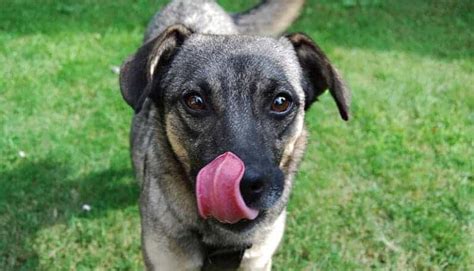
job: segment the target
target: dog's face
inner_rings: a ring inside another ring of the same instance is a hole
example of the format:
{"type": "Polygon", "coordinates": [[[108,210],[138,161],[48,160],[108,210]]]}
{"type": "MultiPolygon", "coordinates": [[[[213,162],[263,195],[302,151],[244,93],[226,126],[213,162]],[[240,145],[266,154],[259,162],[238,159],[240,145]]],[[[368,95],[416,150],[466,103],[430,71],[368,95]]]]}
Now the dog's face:
{"type": "Polygon", "coordinates": [[[280,63],[280,59],[291,53],[290,48],[285,48],[272,39],[259,39],[237,36],[208,36],[192,35],[183,45],[160,82],[161,96],[156,100],[164,110],[166,122],[166,131],[172,147],[182,164],[187,167],[191,181],[194,181],[199,171],[218,156],[226,152],[233,152],[244,162],[245,170],[240,186],[244,200],[249,207],[259,210],[270,208],[279,199],[284,187],[284,175],[280,167],[285,149],[301,133],[303,122],[302,116],[304,112],[304,95],[299,84],[299,75],[294,56],[294,64],[280,63]],[[269,53],[268,47],[275,47],[269,53]]]}
{"type": "Polygon", "coordinates": [[[190,182],[194,186],[199,172],[222,154],[230,152],[243,162],[245,169],[239,185],[242,197],[248,207],[263,214],[270,209],[283,207],[286,203],[280,198],[286,187],[285,179],[289,173],[286,165],[293,154],[295,142],[302,136],[304,112],[315,99],[329,87],[344,119],[348,117],[348,93],[336,71],[318,47],[302,34],[295,34],[279,39],[244,36],[218,36],[194,34],[183,26],[173,26],[158,37],[144,45],[121,69],[121,86],[124,99],[138,112],[146,97],[152,99],[159,111],[170,146],[186,172],[190,182]]]}

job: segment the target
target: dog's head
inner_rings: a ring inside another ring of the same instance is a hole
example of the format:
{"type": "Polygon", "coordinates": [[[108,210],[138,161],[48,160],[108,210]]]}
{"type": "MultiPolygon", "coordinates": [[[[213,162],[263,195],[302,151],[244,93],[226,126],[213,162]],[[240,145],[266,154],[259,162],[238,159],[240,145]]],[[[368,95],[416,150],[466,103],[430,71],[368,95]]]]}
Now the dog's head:
{"type": "Polygon", "coordinates": [[[189,177],[191,183],[198,188],[198,197],[211,197],[214,201],[204,198],[200,208],[201,216],[206,216],[204,208],[208,208],[209,214],[222,222],[234,222],[242,218],[254,218],[236,214],[216,214],[236,211],[252,211],[254,215],[285,206],[286,200],[281,197],[288,185],[285,181],[290,173],[287,164],[291,162],[298,139],[302,137],[304,112],[327,88],[335,100],[342,118],[347,121],[350,95],[338,73],[318,46],[308,37],[303,34],[292,34],[278,39],[247,36],[219,36],[195,34],[184,26],[176,25],[170,27],[160,35],[146,43],[122,66],[120,80],[123,97],[136,112],[140,111],[145,99],[151,99],[159,112],[171,147],[189,177]],[[244,201],[232,207],[224,201],[244,201]],[[226,185],[221,185],[217,179],[225,180],[226,185]],[[240,191],[236,197],[234,191],[240,191]]]}

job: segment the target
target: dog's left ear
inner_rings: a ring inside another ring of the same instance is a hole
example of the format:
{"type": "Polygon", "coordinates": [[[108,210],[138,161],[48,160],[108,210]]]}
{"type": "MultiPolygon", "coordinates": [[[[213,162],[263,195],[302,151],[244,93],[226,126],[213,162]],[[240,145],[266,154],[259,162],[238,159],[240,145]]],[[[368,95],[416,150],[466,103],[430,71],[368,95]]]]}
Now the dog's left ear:
{"type": "Polygon", "coordinates": [[[155,95],[152,91],[153,86],[152,82],[163,70],[166,66],[170,64],[180,47],[188,37],[192,34],[191,30],[180,24],[176,24],[169,27],[165,30],[160,35],[144,44],[135,54],[127,59],[122,66],[120,72],[120,86],[123,98],[138,114],[145,100],[149,96],[155,95]]]}
{"type": "Polygon", "coordinates": [[[351,98],[351,94],[338,72],[332,65],[327,57],[318,45],[312,41],[313,40],[304,34],[298,33],[294,33],[286,36],[292,44],[297,56],[305,78],[308,83],[304,85],[305,97],[305,109],[308,109],[311,104],[316,101],[318,96],[322,94],[328,88],[337,105],[342,119],[347,121],[349,118],[349,110],[351,98]]]}

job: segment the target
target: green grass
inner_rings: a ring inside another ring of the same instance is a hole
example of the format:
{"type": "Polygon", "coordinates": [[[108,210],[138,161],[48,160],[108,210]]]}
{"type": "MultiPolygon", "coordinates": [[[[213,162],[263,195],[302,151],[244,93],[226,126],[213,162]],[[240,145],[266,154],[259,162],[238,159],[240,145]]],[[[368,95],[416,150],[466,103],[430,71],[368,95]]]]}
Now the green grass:
{"type": "MultiPolygon", "coordinates": [[[[326,51],[345,76],[354,93],[353,118],[348,124],[339,120],[333,101],[326,94],[307,114],[307,124],[311,133],[307,152],[296,182],[290,205],[287,229],[282,247],[274,258],[275,270],[474,270],[474,178],[473,173],[474,141],[474,2],[467,0],[449,1],[309,0],[301,17],[291,30],[309,33],[326,51]]],[[[139,46],[146,22],[163,1],[141,0],[92,1],[2,0],[0,17],[0,270],[80,270],[141,269],[139,214],[137,206],[138,192],[130,166],[128,148],[128,131],[132,112],[120,97],[117,75],[110,71],[139,46]],[[80,211],[83,204],[91,204],[91,212],[80,211]],[[20,157],[19,151],[25,151],[26,157],[20,157]]],[[[251,6],[258,1],[230,1],[220,1],[231,11],[251,6]]]]}

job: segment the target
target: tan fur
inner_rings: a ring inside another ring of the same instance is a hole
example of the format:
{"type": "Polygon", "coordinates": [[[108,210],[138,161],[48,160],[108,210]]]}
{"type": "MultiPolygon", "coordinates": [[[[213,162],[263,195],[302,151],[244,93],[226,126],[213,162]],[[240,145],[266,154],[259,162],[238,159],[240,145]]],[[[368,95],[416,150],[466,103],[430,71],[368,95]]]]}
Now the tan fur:
{"type": "Polygon", "coordinates": [[[299,115],[295,121],[295,125],[296,131],[293,137],[289,139],[284,150],[284,151],[280,164],[280,168],[283,169],[287,167],[289,161],[293,155],[295,149],[295,145],[298,141],[302,134],[304,129],[304,112],[300,112],[300,114],[299,115]]]}
{"type": "Polygon", "coordinates": [[[185,169],[187,174],[189,174],[190,169],[189,162],[189,156],[187,152],[184,147],[180,144],[180,140],[172,124],[177,121],[175,117],[176,116],[170,115],[169,114],[166,120],[166,131],[167,137],[169,141],[174,152],[178,158],[185,169]]]}

